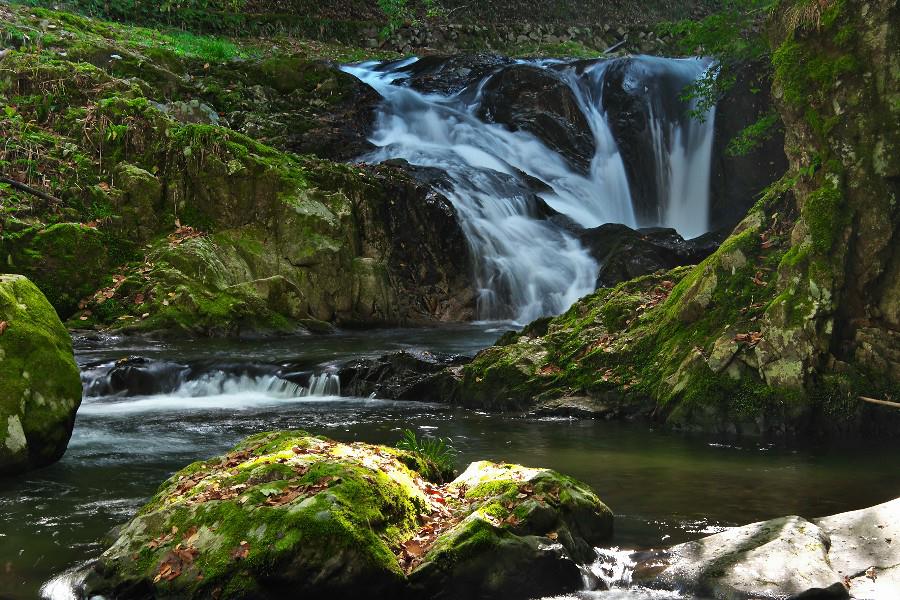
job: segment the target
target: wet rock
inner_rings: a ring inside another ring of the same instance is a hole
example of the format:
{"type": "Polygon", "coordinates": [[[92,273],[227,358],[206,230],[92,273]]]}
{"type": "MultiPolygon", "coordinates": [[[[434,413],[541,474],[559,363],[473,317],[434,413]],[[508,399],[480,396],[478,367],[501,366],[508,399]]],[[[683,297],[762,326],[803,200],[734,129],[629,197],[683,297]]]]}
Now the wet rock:
{"type": "Polygon", "coordinates": [[[159,361],[137,356],[121,358],[116,363],[84,367],[82,374],[82,379],[85,385],[84,394],[88,396],[123,395],[147,395],[172,392],[183,380],[189,370],[187,366],[169,362],[159,361]]]}
{"type": "MultiPolygon", "coordinates": [[[[429,93],[451,94],[459,92],[469,86],[478,82],[492,72],[513,63],[512,59],[488,53],[475,53],[450,56],[431,55],[423,57],[402,70],[410,75],[407,80],[409,86],[417,91],[429,93]]],[[[389,69],[397,63],[385,63],[384,68],[389,69]]]]}
{"type": "Polygon", "coordinates": [[[445,368],[464,365],[471,359],[458,355],[438,354],[426,351],[403,351],[372,359],[361,359],[350,363],[342,367],[339,372],[344,395],[367,397],[371,395],[382,399],[439,401],[445,399],[454,382],[445,368]]]}
{"type": "Polygon", "coordinates": [[[550,470],[486,462],[472,463],[460,477],[445,485],[431,483],[441,477],[436,467],[421,455],[382,446],[341,443],[290,431],[257,434],[243,441],[224,456],[192,464],[166,480],[152,500],[129,522],[87,575],[81,590],[86,597],[98,594],[122,599],[161,596],[185,598],[227,597],[282,598],[287,594],[309,597],[355,598],[364,595],[401,598],[430,597],[448,599],[501,597],[513,599],[580,589],[582,581],[577,562],[589,559],[593,546],[611,535],[612,513],[587,486],[550,470]]]}
{"type": "Polygon", "coordinates": [[[573,92],[561,76],[551,70],[525,65],[515,65],[501,70],[491,77],[481,88],[482,101],[477,114],[484,121],[502,124],[514,131],[521,130],[529,132],[566,158],[576,169],[584,173],[588,170],[595,151],[593,134],[573,92]]]}
{"type": "Polygon", "coordinates": [[[646,228],[635,230],[620,224],[606,224],[599,227],[580,232],[579,237],[582,243],[591,253],[601,266],[597,281],[597,287],[611,287],[619,283],[660,270],[666,270],[679,266],[696,264],[714,252],[727,236],[726,232],[715,232],[690,240],[685,240],[672,228],[646,228]]]}
{"type": "Polygon", "coordinates": [[[21,275],[0,275],[0,475],[14,474],[55,462],[65,451],[74,425],[75,415],[81,401],[81,386],[73,355],[71,339],[53,308],[34,284],[21,275]]]}

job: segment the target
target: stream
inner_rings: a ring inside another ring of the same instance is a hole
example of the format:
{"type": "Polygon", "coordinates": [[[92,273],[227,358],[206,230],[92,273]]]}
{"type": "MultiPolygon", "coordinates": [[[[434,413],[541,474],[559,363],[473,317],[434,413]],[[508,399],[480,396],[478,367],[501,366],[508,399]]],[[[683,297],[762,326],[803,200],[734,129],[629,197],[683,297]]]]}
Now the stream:
{"type": "MultiPolygon", "coordinates": [[[[36,598],[43,583],[66,570],[98,556],[104,546],[103,537],[112,527],[129,519],[166,477],[189,462],[219,454],[250,433],[276,429],[300,428],[340,440],[394,444],[405,428],[450,439],[459,454],[459,467],[477,459],[493,459],[554,468],[589,483],[616,513],[615,536],[610,546],[633,549],[666,546],[706,535],[727,527],[788,514],[814,517],[872,505],[900,495],[896,474],[900,448],[844,447],[779,447],[746,440],[729,443],[650,429],[646,424],[560,419],[536,419],[468,411],[438,404],[302,394],[306,391],[266,384],[271,373],[286,375],[325,373],[345,360],[403,349],[472,354],[491,343],[504,328],[489,323],[415,330],[378,330],[251,340],[170,342],[100,336],[76,337],[76,353],[86,387],[102,375],[104,365],[131,355],[181,365],[187,375],[168,392],[145,395],[88,395],[81,406],[68,452],[58,464],[0,482],[0,599],[9,600],[36,598]]],[[[650,596],[638,589],[586,593],[586,597],[639,599],[650,596]]],[[[43,597],[70,598],[61,579],[43,597]]]]}

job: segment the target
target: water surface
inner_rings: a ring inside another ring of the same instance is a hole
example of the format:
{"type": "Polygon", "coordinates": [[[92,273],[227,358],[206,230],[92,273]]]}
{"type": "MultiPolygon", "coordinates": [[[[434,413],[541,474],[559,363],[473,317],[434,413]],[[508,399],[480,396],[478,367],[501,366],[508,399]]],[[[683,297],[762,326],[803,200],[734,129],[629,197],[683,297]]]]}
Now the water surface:
{"type": "MultiPolygon", "coordinates": [[[[543,420],[466,411],[436,404],[328,397],[292,397],[236,386],[215,395],[193,396],[172,393],[146,397],[87,397],[83,403],[69,449],[60,463],[0,484],[0,598],[17,600],[37,597],[41,584],[65,569],[97,556],[103,549],[102,537],[114,526],[128,519],[166,477],[187,463],[220,454],[249,433],[297,427],[345,441],[395,443],[404,428],[449,438],[460,453],[459,464],[486,458],[555,468],[588,482],[617,514],[614,546],[642,548],[674,544],[731,526],[788,514],[812,517],[868,506],[900,495],[896,466],[900,460],[898,448],[780,448],[745,442],[726,444],[653,430],[646,425],[599,421],[543,420]]],[[[391,330],[231,342],[212,340],[182,344],[101,338],[79,342],[78,361],[85,368],[133,354],[192,364],[245,364],[278,369],[326,369],[359,354],[376,355],[388,350],[419,349],[470,354],[495,339],[501,327],[475,325],[427,330],[391,330]]]]}

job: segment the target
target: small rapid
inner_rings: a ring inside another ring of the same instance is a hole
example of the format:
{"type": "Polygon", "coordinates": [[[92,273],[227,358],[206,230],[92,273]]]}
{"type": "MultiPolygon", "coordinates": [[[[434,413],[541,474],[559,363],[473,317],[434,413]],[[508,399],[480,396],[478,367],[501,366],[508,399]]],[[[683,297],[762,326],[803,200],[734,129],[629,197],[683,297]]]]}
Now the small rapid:
{"type": "Polygon", "coordinates": [[[245,365],[208,369],[171,362],[132,358],[96,364],[82,370],[82,381],[85,397],[79,415],[97,415],[204,410],[247,410],[292,401],[339,398],[341,392],[340,376],[330,371],[314,372],[310,374],[285,372],[274,367],[258,366],[252,369],[245,365]]]}
{"type": "MultiPolygon", "coordinates": [[[[486,320],[511,320],[522,325],[542,316],[558,314],[595,288],[599,265],[578,239],[578,232],[607,223],[621,223],[631,227],[672,226],[688,238],[708,232],[710,166],[715,112],[709,111],[701,121],[686,117],[696,103],[681,100],[680,91],[650,89],[638,90],[638,97],[647,103],[651,122],[648,133],[656,153],[652,165],[644,165],[658,190],[652,217],[636,212],[626,166],[605,100],[609,61],[522,61],[506,64],[452,92],[419,91],[409,82],[417,58],[389,63],[370,62],[342,68],[374,88],[383,98],[370,140],[376,149],[359,160],[374,163],[402,159],[413,165],[440,169],[447,179],[437,185],[453,204],[473,254],[478,318],[486,320]],[[531,131],[485,120],[490,88],[506,70],[524,66],[548,72],[576,102],[593,145],[588,168],[582,169],[531,131]],[[676,97],[656,99],[662,93],[676,97]]],[[[710,61],[633,57],[643,65],[646,60],[684,88],[708,72],[710,61]]],[[[628,81],[624,85],[641,86],[644,80],[628,81]]]]}

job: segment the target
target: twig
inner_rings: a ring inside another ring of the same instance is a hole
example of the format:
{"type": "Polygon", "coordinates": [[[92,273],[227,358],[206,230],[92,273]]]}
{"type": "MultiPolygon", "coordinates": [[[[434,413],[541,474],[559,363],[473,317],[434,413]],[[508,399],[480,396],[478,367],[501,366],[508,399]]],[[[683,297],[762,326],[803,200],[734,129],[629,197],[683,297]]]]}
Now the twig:
{"type": "Polygon", "coordinates": [[[5,183],[20,191],[33,195],[50,203],[57,204],[62,204],[61,200],[53,196],[7,177],[0,175],[0,183],[5,183]]]}
{"type": "Polygon", "coordinates": [[[626,43],[627,41],[625,38],[617,43],[607,48],[603,51],[603,54],[609,54],[615,51],[626,43]]]}
{"type": "Polygon", "coordinates": [[[866,402],[887,406],[895,408],[900,409],[900,403],[885,400],[875,399],[863,396],[859,396],[859,399],[866,402]]]}
{"type": "Polygon", "coordinates": [[[461,5],[447,11],[444,15],[445,18],[447,18],[455,12],[461,9],[467,8],[471,6],[471,4],[464,4],[466,5],[461,5]]]}

